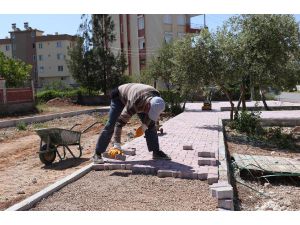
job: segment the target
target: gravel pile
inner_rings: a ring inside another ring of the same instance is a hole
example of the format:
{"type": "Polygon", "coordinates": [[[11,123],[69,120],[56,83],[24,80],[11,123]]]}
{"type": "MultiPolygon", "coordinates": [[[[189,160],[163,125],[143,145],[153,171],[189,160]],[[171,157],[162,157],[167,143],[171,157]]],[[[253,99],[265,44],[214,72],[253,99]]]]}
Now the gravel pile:
{"type": "Polygon", "coordinates": [[[133,175],[128,171],[93,171],[88,174],[77,181],[67,186],[46,199],[44,199],[30,210],[40,210],[44,211],[55,210],[78,210],[82,211],[89,210],[112,211],[114,210],[131,211],[135,210],[140,211],[170,211],[177,210],[181,211],[216,210],[217,204],[216,199],[212,198],[209,193],[209,187],[206,181],[177,179],[173,178],[159,178],[155,176],[133,175]]]}

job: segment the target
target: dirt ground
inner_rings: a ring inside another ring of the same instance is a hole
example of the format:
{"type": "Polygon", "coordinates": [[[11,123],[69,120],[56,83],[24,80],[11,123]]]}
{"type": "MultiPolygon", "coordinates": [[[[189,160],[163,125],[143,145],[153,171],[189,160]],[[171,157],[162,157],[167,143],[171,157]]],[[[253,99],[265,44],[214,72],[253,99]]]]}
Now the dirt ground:
{"type": "Polygon", "coordinates": [[[56,113],[66,112],[82,110],[98,108],[95,106],[85,106],[72,103],[70,100],[57,98],[53,99],[46,103],[40,104],[37,105],[38,111],[40,112],[34,112],[23,114],[14,115],[10,116],[6,116],[0,115],[0,121],[2,121],[12,119],[18,119],[18,118],[34,116],[40,115],[44,115],[56,113]]]}
{"type": "MultiPolygon", "coordinates": [[[[98,113],[88,115],[82,115],[66,118],[57,119],[43,123],[32,124],[24,131],[18,131],[15,127],[0,129],[0,211],[28,197],[78,169],[90,163],[90,158],[94,153],[95,143],[100,133],[107,118],[106,114],[99,115],[98,113]],[[65,128],[69,129],[73,125],[77,123],[84,124],[75,129],[82,130],[95,121],[102,122],[81,136],[81,142],[84,148],[83,155],[80,159],[74,159],[70,156],[65,160],[59,163],[58,156],[52,166],[45,166],[40,161],[37,153],[39,150],[39,137],[35,134],[34,129],[56,127],[65,128]]],[[[122,142],[130,141],[134,130],[140,125],[138,118],[134,117],[127,126],[124,127],[124,131],[122,135],[122,142]]]]}
{"type": "Polygon", "coordinates": [[[208,190],[209,186],[206,181],[194,180],[187,180],[171,178],[159,178],[155,176],[133,175],[128,171],[123,171],[93,171],[86,175],[82,178],[64,188],[38,203],[32,210],[47,211],[57,211],[64,210],[79,211],[91,210],[110,211],[114,210],[117,211],[121,210],[132,211],[162,211],[166,210],[171,211],[193,211],[206,210],[204,211],[216,210],[217,200],[211,197],[208,190]]]}
{"type": "MultiPolygon", "coordinates": [[[[290,178],[292,177],[286,177],[262,179],[253,179],[249,173],[240,173],[235,171],[234,179],[235,181],[234,186],[236,193],[235,206],[237,210],[244,210],[248,211],[257,210],[293,211],[294,210],[300,210],[300,178],[298,177],[290,178]]],[[[281,149],[268,147],[253,146],[252,143],[238,139],[234,139],[230,132],[226,132],[228,149],[231,156],[234,153],[242,154],[271,156],[291,158],[296,159],[300,159],[300,152],[298,151],[286,149],[281,149]]]]}

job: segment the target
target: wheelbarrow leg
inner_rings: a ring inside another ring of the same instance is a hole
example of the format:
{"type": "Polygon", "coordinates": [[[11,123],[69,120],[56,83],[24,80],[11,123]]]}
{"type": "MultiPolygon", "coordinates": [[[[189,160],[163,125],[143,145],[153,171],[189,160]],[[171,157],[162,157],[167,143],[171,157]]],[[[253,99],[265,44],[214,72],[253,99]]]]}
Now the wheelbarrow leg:
{"type": "MultiPolygon", "coordinates": [[[[70,153],[73,157],[73,158],[77,158],[73,153],[68,146],[65,146],[70,153]]],[[[78,156],[78,158],[79,158],[79,157],[78,156]]]]}
{"type": "Polygon", "coordinates": [[[60,159],[61,162],[65,157],[65,152],[63,157],[61,157],[61,156],[58,150],[56,151],[60,159]]]}

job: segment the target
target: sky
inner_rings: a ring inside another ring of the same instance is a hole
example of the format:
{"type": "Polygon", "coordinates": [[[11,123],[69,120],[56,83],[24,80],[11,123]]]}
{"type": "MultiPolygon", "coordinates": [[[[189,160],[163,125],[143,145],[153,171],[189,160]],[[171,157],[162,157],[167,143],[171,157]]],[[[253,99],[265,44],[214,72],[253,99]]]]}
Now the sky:
{"type": "MultiPolygon", "coordinates": [[[[2,14],[0,17],[0,38],[5,38],[7,35],[9,38],[9,31],[11,31],[11,24],[16,23],[18,28],[23,29],[24,25],[24,22],[28,22],[30,27],[45,31],[44,35],[49,34],[55,34],[56,31],[60,34],[68,34],[72,35],[76,34],[80,23],[81,23],[81,14],[45,14],[41,15],[35,14],[15,14],[17,15],[9,14],[2,14]]],[[[206,24],[210,30],[216,30],[217,27],[222,25],[222,23],[234,14],[206,14],[206,24]]],[[[191,23],[196,26],[203,25],[204,21],[203,15],[201,15],[196,17],[192,18],[191,23]]],[[[295,15],[297,21],[300,22],[300,14],[295,15]]]]}

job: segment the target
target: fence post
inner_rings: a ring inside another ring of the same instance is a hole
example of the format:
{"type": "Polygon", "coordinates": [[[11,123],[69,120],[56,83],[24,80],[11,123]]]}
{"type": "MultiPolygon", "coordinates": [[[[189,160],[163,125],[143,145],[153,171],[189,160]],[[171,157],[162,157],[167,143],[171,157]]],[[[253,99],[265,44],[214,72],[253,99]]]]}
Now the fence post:
{"type": "Polygon", "coordinates": [[[33,103],[35,103],[35,91],[34,82],[35,81],[31,80],[31,85],[32,93],[33,103]]]}
{"type": "Polygon", "coordinates": [[[7,95],[6,84],[6,80],[3,80],[3,103],[6,104],[7,104],[7,95]]]}

